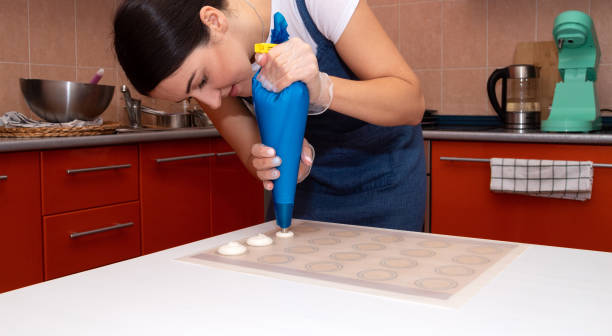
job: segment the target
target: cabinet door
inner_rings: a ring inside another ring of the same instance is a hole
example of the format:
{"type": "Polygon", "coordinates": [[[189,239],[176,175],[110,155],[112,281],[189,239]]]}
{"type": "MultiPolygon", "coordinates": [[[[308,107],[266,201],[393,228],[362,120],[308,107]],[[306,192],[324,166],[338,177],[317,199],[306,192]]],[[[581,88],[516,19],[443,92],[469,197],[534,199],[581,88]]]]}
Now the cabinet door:
{"type": "Polygon", "coordinates": [[[144,143],[140,145],[140,157],[141,177],[140,194],[142,217],[142,248],[144,254],[153,252],[202,239],[210,236],[210,163],[214,154],[211,149],[210,140],[206,139],[169,141],[150,143],[144,143]]]}
{"type": "Polygon", "coordinates": [[[44,225],[44,239],[45,279],[47,280],[136,257],[140,255],[140,225],[139,206],[138,202],[131,202],[111,206],[65,213],[59,215],[45,216],[43,221],[44,225]]]}
{"type": "Polygon", "coordinates": [[[568,247],[608,251],[612,251],[612,213],[609,209],[612,198],[612,168],[594,168],[592,198],[584,202],[579,201],[536,197],[524,195],[494,193],[490,191],[490,167],[488,163],[475,162],[441,161],[440,157],[486,158],[499,157],[512,158],[590,161],[597,163],[612,163],[612,147],[605,146],[507,143],[432,141],[432,171],[431,175],[432,191],[431,226],[432,232],[437,233],[568,247]]]}
{"type": "Polygon", "coordinates": [[[230,146],[222,138],[216,138],[215,143],[215,156],[211,175],[212,179],[212,235],[218,235],[264,222],[264,193],[262,183],[248,172],[230,146]]]}
{"type": "Polygon", "coordinates": [[[42,152],[43,212],[46,215],[137,200],[138,196],[138,157],[137,146],[113,146],[55,150],[42,152]]]}
{"type": "Polygon", "coordinates": [[[0,292],[6,291],[33,284],[43,280],[41,212],[40,203],[40,152],[20,152],[18,153],[0,153],[0,292]]]}

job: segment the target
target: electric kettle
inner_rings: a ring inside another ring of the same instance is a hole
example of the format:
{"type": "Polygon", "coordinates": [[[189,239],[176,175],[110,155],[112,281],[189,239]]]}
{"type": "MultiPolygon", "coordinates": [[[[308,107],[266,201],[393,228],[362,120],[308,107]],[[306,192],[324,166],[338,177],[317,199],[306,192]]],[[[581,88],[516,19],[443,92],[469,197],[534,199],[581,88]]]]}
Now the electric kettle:
{"type": "Polygon", "coordinates": [[[539,75],[539,68],[533,65],[523,64],[518,64],[495,70],[488,79],[487,84],[487,91],[490,102],[507,129],[518,130],[540,129],[541,109],[539,99],[539,91],[538,87],[539,75]],[[499,102],[495,91],[496,83],[502,79],[501,96],[501,105],[499,102]]]}

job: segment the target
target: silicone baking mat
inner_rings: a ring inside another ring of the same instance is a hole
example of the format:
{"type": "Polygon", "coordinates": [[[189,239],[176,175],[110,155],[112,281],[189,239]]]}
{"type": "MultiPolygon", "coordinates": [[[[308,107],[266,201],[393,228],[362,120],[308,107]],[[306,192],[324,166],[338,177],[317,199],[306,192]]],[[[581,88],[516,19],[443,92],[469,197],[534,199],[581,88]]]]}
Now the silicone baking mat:
{"type": "MultiPolygon", "coordinates": [[[[299,281],[389,297],[452,307],[457,307],[474,294],[525,249],[525,245],[514,243],[413,232],[300,220],[294,220],[291,229],[295,234],[293,238],[276,238],[274,229],[264,233],[275,240],[272,245],[264,247],[248,247],[247,253],[237,256],[225,256],[218,254],[216,248],[178,259],[183,261],[273,277],[299,281]]],[[[247,236],[239,242],[246,244],[247,236]]]]}

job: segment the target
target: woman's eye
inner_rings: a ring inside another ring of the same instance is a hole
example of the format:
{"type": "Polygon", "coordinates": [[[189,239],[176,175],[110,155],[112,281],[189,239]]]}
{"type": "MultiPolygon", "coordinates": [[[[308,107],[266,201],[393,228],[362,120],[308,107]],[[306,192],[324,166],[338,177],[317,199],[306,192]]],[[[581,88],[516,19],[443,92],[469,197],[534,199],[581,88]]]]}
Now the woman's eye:
{"type": "Polygon", "coordinates": [[[205,76],[198,85],[199,90],[200,89],[206,84],[207,80],[207,79],[205,76]]]}

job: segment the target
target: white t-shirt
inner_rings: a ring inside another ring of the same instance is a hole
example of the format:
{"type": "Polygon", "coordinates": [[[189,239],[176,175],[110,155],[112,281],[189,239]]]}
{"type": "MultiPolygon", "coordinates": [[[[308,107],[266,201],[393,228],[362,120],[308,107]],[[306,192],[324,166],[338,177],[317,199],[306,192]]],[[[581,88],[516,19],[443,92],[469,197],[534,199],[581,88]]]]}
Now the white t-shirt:
{"type": "MultiPolygon", "coordinates": [[[[352,16],[360,0],[305,0],[305,4],[312,19],[320,32],[329,40],[335,44],[340,38],[352,16]]],[[[271,0],[270,30],[274,27],[274,15],[277,11],[283,14],[288,25],[287,30],[290,37],[297,37],[309,44],[316,56],[317,50],[317,45],[311,37],[300,15],[297,4],[295,0],[271,0]]],[[[257,63],[253,63],[252,68],[254,72],[260,68],[257,63]]],[[[251,104],[244,102],[248,109],[254,114],[251,104]]],[[[266,42],[270,42],[271,35],[269,33],[266,42]]]]}
{"type": "MultiPolygon", "coordinates": [[[[340,38],[352,16],[360,0],[304,0],[309,13],[318,29],[325,37],[335,44],[340,38]]],[[[285,18],[288,25],[287,29],[290,37],[298,37],[311,46],[316,55],[317,47],[307,30],[301,17],[295,0],[271,0],[271,6],[270,27],[274,27],[274,14],[279,11],[285,18]]],[[[270,42],[270,37],[269,35],[266,42],[270,42]]]]}

